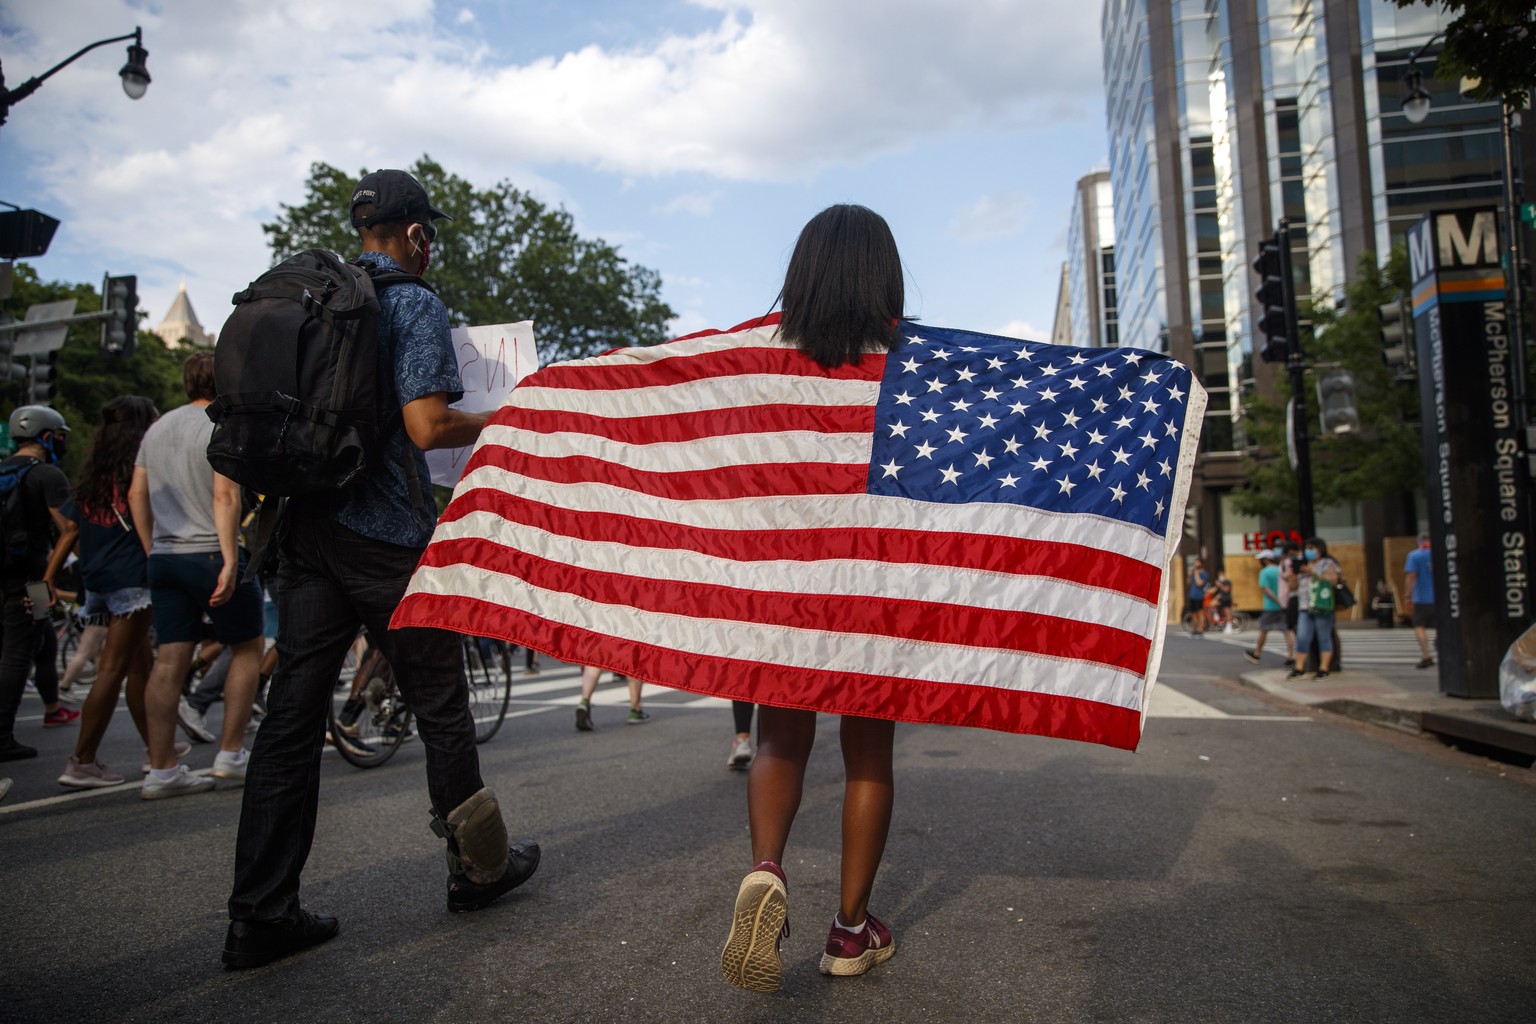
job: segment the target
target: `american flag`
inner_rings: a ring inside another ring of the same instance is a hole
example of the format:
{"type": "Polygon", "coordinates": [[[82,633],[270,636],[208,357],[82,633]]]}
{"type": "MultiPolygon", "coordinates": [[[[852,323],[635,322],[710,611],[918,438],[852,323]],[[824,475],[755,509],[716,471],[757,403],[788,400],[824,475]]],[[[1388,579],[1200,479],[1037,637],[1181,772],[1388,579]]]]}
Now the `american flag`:
{"type": "Polygon", "coordinates": [[[1166,612],[1164,575],[1179,538],[1205,396],[1186,366],[1138,350],[1066,348],[902,322],[902,346],[829,371],[781,340],[772,316],[732,329],[544,368],[524,380],[489,422],[393,622],[397,626],[434,626],[501,638],[571,661],[698,693],[829,712],[1051,735],[1134,749],[1158,661],[1166,612]]]}

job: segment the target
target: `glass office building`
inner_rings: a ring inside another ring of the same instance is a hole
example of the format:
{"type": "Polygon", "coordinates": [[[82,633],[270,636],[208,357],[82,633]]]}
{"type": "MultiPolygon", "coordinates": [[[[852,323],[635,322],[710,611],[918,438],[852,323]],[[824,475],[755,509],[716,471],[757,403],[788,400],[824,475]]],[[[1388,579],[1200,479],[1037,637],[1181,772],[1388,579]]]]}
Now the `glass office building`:
{"type": "MultiPolygon", "coordinates": [[[[1242,482],[1243,396],[1284,389],[1283,373],[1254,359],[1252,255],[1282,217],[1288,222],[1299,296],[1341,302],[1357,262],[1368,253],[1384,255],[1426,210],[1499,203],[1502,178],[1498,104],[1463,101],[1455,85],[1431,79],[1445,14],[1429,7],[1398,8],[1391,0],[1104,0],[1101,23],[1114,217],[1120,344],[1168,352],[1193,366],[1211,396],[1190,505],[1198,511],[1199,546],[1218,557],[1261,524],[1236,514],[1227,495],[1242,482]],[[1404,74],[1420,49],[1418,64],[1434,100],[1423,124],[1411,125],[1401,111],[1404,74]]],[[[1327,538],[1370,543],[1370,533],[1413,532],[1417,524],[1388,522],[1368,509],[1319,510],[1319,522],[1327,538]]],[[[1528,133],[1523,164],[1531,166],[1536,133],[1528,133]]]]}
{"type": "Polygon", "coordinates": [[[1113,205],[1109,173],[1101,171],[1082,177],[1077,185],[1068,231],[1067,290],[1067,317],[1063,343],[1083,347],[1113,347],[1119,344],[1118,306],[1115,271],[1113,205]]]}

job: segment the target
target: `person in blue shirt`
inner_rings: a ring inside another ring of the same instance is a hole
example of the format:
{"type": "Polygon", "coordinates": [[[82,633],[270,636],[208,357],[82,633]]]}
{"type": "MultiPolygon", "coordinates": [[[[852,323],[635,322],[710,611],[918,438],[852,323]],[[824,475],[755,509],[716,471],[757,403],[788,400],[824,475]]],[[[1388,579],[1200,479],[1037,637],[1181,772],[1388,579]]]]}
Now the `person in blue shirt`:
{"type": "Polygon", "coordinates": [[[1431,540],[1429,533],[1420,533],[1419,538],[1419,547],[1409,553],[1405,561],[1404,571],[1412,605],[1412,623],[1421,651],[1421,658],[1416,667],[1420,669],[1427,668],[1435,664],[1427,632],[1428,628],[1436,625],[1436,617],[1431,540]]]}
{"type": "MultiPolygon", "coordinates": [[[[539,863],[539,845],[527,840],[509,846],[498,801],[481,777],[458,637],[442,629],[389,629],[389,621],[435,528],[436,510],[423,451],[473,445],[488,416],[454,410],[462,388],[445,305],[425,284],[398,283],[379,290],[379,422],[393,424],[372,464],[342,490],[290,499],[281,528],[276,590],[279,657],[246,777],[223,962],[229,967],[255,967],[325,941],[339,932],[338,919],[301,908],[298,883],[314,835],[326,711],[345,656],[363,626],[383,650],[416,720],[425,751],[433,831],[448,842],[447,906],[453,912],[479,909],[530,878],[539,863]]],[[[365,175],[354,193],[349,212],[362,244],[360,263],[419,276],[427,270],[438,217],[421,185],[403,170],[382,170],[365,175]]]]}
{"type": "Polygon", "coordinates": [[[1258,580],[1262,595],[1262,605],[1255,648],[1244,652],[1246,659],[1253,664],[1258,664],[1269,631],[1280,631],[1284,633],[1287,649],[1287,661],[1294,657],[1294,635],[1287,626],[1284,606],[1279,599],[1281,573],[1279,566],[1281,552],[1277,550],[1259,551],[1258,558],[1262,567],[1258,575],[1258,580]]]}

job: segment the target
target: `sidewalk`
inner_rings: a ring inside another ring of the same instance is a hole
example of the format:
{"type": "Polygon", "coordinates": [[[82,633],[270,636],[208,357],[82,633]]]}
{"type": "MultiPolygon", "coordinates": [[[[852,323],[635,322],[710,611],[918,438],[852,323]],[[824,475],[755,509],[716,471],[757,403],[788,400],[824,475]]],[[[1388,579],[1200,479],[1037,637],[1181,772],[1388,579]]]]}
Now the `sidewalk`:
{"type": "MultiPolygon", "coordinates": [[[[1351,656],[1351,640],[1364,640],[1373,632],[1363,628],[1342,628],[1340,638],[1346,670],[1317,681],[1311,674],[1288,680],[1288,667],[1255,668],[1240,675],[1244,684],[1296,703],[1416,734],[1431,733],[1449,741],[1468,741],[1523,758],[1536,758],[1536,723],[1521,722],[1508,713],[1496,699],[1468,699],[1441,695],[1437,670],[1378,664],[1351,656]],[[1359,669],[1347,667],[1360,662],[1359,669]]],[[[1381,631],[1376,637],[1395,631],[1381,631]]]]}

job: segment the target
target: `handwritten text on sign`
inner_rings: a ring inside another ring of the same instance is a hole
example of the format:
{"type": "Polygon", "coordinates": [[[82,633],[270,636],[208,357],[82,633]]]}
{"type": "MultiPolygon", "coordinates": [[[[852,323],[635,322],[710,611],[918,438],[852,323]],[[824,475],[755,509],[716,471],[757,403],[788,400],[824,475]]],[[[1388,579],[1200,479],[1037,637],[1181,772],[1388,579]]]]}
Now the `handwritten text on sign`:
{"type": "MultiPolygon", "coordinates": [[[[517,382],[538,368],[532,320],[509,324],[455,328],[452,332],[464,394],[461,400],[453,404],[453,408],[468,412],[490,412],[500,408],[517,382]]],[[[472,452],[472,447],[431,451],[426,454],[433,484],[452,487],[457,483],[472,452]]]]}

